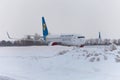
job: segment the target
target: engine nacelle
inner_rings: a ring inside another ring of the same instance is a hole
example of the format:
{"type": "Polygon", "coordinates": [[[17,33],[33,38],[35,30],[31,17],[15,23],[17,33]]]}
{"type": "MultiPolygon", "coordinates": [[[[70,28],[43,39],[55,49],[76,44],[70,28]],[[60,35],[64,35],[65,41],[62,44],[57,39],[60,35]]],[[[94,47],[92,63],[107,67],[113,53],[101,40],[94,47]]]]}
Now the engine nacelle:
{"type": "Polygon", "coordinates": [[[47,45],[52,46],[58,45],[58,43],[56,42],[51,42],[47,45]]]}
{"type": "Polygon", "coordinates": [[[80,47],[84,47],[84,45],[80,45],[80,47]]]}

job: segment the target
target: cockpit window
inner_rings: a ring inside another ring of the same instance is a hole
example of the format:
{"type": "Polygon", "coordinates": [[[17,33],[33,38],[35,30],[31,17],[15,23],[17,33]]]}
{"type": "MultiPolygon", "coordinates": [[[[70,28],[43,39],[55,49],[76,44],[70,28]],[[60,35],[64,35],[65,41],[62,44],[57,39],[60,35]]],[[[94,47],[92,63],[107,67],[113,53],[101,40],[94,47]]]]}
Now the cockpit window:
{"type": "Polygon", "coordinates": [[[80,36],[77,38],[86,38],[84,36],[80,36]]]}

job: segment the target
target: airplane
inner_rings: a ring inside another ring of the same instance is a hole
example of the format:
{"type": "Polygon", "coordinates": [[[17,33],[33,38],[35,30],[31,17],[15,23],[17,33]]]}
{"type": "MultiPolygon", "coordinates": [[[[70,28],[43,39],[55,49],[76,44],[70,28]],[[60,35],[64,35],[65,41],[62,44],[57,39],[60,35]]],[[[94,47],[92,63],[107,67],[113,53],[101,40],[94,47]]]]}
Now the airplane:
{"type": "Polygon", "coordinates": [[[78,35],[74,34],[60,35],[49,35],[48,29],[46,23],[45,19],[46,18],[42,17],[42,25],[43,33],[43,37],[45,42],[50,43],[48,44],[53,46],[56,45],[61,45],[72,46],[76,46],[83,47],[85,43],[85,36],[78,35]]]}
{"type": "MultiPolygon", "coordinates": [[[[85,43],[85,37],[80,35],[71,34],[63,35],[49,35],[48,29],[46,23],[45,19],[46,18],[42,17],[42,26],[43,36],[42,36],[35,34],[37,35],[27,35],[26,38],[18,39],[19,40],[32,41],[36,42],[34,41],[42,41],[42,42],[51,46],[57,45],[70,46],[74,46],[83,47],[85,43]]],[[[9,39],[14,39],[16,38],[11,38],[9,34],[8,33],[7,31],[7,35],[9,39]]]]}

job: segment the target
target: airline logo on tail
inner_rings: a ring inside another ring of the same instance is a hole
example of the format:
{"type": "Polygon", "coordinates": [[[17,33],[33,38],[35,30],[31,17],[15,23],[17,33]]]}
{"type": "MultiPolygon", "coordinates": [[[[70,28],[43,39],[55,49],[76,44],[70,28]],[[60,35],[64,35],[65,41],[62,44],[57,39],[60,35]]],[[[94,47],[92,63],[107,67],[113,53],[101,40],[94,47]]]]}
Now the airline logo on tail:
{"type": "Polygon", "coordinates": [[[44,17],[42,17],[42,21],[43,33],[44,40],[46,40],[46,36],[48,35],[48,31],[46,23],[44,17]]]}

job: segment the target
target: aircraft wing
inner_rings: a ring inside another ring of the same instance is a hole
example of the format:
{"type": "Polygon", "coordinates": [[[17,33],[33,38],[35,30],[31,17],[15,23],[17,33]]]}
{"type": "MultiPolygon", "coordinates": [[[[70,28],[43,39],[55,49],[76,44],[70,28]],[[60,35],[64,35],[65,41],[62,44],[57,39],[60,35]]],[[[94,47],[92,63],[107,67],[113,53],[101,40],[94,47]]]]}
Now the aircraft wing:
{"type": "MultiPolygon", "coordinates": [[[[25,37],[27,38],[14,38],[10,36],[8,32],[7,33],[7,37],[10,39],[19,40],[32,41],[41,41],[42,38],[43,40],[43,36],[39,36],[39,39],[29,38],[25,37]]],[[[35,37],[35,35],[27,35],[25,36],[31,37],[35,37]]]]}

